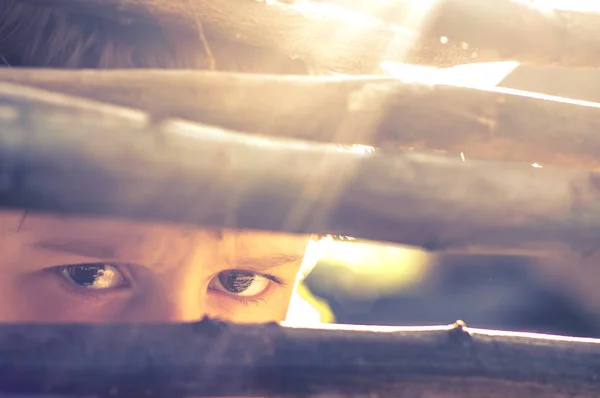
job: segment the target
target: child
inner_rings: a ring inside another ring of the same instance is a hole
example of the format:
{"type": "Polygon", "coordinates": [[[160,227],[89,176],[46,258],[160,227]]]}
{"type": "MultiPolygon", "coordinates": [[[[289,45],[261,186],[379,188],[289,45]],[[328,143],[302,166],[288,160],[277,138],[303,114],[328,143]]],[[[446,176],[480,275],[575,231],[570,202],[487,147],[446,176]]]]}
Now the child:
{"type": "MultiPolygon", "coordinates": [[[[120,220],[2,212],[0,216],[0,321],[104,322],[113,321],[194,321],[206,315],[236,322],[267,322],[284,320],[310,237],[273,233],[224,230],[218,231],[163,224],[159,225],[120,220]]],[[[85,68],[151,68],[231,70],[249,72],[302,74],[307,70],[301,61],[292,60],[267,50],[204,37],[200,18],[197,33],[188,37],[174,36],[169,30],[79,14],[67,9],[56,9],[8,0],[0,3],[0,64],[10,67],[85,68]]],[[[303,261],[309,269],[315,261],[303,261]]]]}
{"type": "Polygon", "coordinates": [[[73,217],[17,212],[1,212],[0,217],[0,322],[176,322],[195,321],[207,316],[235,322],[271,322],[285,319],[292,293],[301,274],[315,264],[316,258],[303,258],[307,245],[317,241],[309,236],[254,231],[210,230],[176,225],[145,223],[119,219],[73,217]]]}

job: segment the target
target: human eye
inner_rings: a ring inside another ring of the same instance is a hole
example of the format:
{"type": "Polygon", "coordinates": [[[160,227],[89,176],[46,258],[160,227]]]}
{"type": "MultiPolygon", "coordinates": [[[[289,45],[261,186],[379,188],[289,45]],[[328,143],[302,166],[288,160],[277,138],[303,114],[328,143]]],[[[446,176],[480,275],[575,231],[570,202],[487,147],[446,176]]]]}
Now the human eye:
{"type": "Polygon", "coordinates": [[[208,289],[226,294],[239,297],[245,299],[257,298],[263,295],[270,287],[273,283],[281,285],[283,284],[280,280],[270,275],[265,275],[254,272],[242,270],[227,270],[219,273],[210,281],[208,289]]]}
{"type": "Polygon", "coordinates": [[[123,272],[118,265],[105,263],[86,263],[82,264],[75,264],[59,266],[54,268],[64,280],[78,288],[95,290],[110,289],[114,289],[128,286],[128,281],[123,272]]]}

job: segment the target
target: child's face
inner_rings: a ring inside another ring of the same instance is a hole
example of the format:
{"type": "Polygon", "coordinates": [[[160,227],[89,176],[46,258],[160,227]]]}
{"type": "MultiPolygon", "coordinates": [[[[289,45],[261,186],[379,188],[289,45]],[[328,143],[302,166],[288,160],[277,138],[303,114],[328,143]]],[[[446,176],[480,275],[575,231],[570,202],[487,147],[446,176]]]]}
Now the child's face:
{"type": "Polygon", "coordinates": [[[235,322],[267,322],[284,320],[308,240],[308,236],[300,236],[260,232],[218,231],[171,225],[146,224],[124,220],[28,214],[25,218],[23,212],[1,212],[0,220],[0,322],[130,322],[145,321],[170,322],[199,320],[205,315],[235,322]]]}

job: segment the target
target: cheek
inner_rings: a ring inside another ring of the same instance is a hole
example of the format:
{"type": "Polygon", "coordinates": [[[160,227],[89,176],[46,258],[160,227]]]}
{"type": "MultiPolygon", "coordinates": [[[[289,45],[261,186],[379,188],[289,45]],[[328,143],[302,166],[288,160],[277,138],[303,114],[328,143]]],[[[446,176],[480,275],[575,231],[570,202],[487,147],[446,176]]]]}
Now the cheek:
{"type": "Polygon", "coordinates": [[[27,314],[24,310],[23,305],[24,304],[22,295],[15,288],[15,284],[13,278],[0,270],[0,322],[18,322],[25,318],[31,319],[31,314],[27,314]]]}
{"type": "Polygon", "coordinates": [[[48,290],[46,285],[36,283],[29,278],[4,272],[0,274],[0,321],[5,322],[32,322],[55,321],[57,316],[64,317],[71,306],[67,305],[54,297],[48,290]]]}
{"type": "Polygon", "coordinates": [[[20,246],[19,242],[9,235],[4,235],[0,241],[0,322],[17,322],[31,320],[35,320],[35,312],[30,305],[30,299],[31,291],[28,284],[22,281],[29,272],[27,261],[22,259],[20,255],[20,246]]]}
{"type": "Polygon", "coordinates": [[[4,307],[0,317],[10,316],[14,321],[23,322],[83,322],[87,323],[110,322],[117,319],[130,298],[125,295],[116,294],[103,296],[94,296],[67,292],[60,286],[60,282],[46,275],[30,275],[13,280],[9,289],[0,293],[0,299],[8,298],[12,304],[9,309],[4,307]]]}

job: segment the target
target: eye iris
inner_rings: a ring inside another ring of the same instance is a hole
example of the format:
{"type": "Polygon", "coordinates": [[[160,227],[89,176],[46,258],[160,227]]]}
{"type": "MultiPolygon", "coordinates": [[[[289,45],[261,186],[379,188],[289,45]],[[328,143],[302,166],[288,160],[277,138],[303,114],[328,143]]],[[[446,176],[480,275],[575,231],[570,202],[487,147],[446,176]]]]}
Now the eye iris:
{"type": "Polygon", "coordinates": [[[93,286],[99,278],[100,279],[104,274],[106,266],[102,264],[92,264],[88,265],[68,266],[66,271],[71,279],[76,283],[83,286],[93,286]]]}
{"type": "Polygon", "coordinates": [[[93,264],[80,264],[65,266],[61,268],[62,274],[72,283],[86,288],[95,289],[106,289],[118,287],[123,285],[124,280],[121,273],[117,267],[107,264],[95,263],[93,264]]]}
{"type": "Polygon", "coordinates": [[[225,289],[231,293],[241,293],[248,289],[252,284],[255,281],[256,275],[252,273],[243,271],[230,271],[226,272],[223,272],[218,275],[219,280],[221,284],[225,289]]]}

